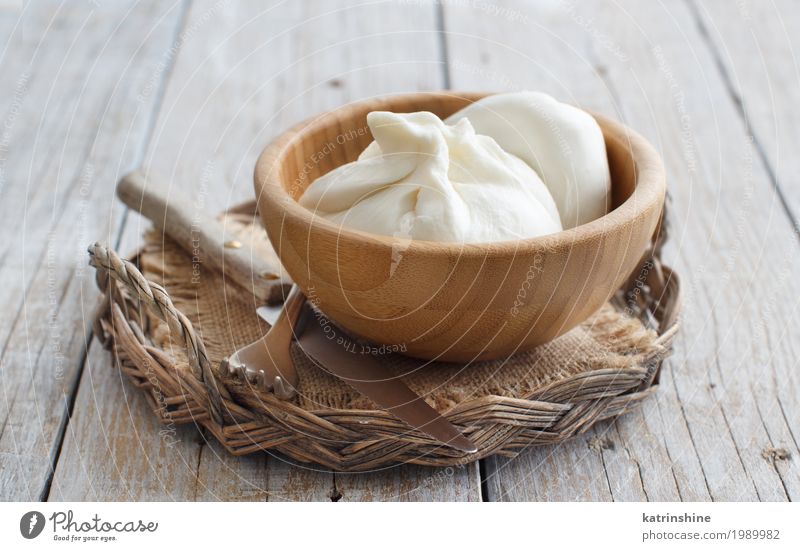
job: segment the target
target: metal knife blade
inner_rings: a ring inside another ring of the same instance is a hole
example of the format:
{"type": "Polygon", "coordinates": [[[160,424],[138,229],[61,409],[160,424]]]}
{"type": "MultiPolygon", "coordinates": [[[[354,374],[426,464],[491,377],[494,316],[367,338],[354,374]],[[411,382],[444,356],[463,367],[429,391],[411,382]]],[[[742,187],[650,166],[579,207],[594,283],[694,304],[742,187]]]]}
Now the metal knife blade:
{"type": "MultiPolygon", "coordinates": [[[[325,325],[330,329],[326,332],[310,305],[306,304],[302,316],[295,328],[295,337],[304,353],[323,369],[344,381],[382,408],[406,423],[446,445],[467,453],[476,453],[477,447],[452,424],[428,404],[404,383],[373,357],[354,350],[354,340],[335,326],[325,325]]],[[[258,308],[258,314],[267,313],[269,309],[258,308]]]]}
{"type": "Polygon", "coordinates": [[[271,326],[275,324],[283,308],[283,304],[281,303],[275,305],[264,305],[257,308],[257,314],[266,322],[271,326]]]}

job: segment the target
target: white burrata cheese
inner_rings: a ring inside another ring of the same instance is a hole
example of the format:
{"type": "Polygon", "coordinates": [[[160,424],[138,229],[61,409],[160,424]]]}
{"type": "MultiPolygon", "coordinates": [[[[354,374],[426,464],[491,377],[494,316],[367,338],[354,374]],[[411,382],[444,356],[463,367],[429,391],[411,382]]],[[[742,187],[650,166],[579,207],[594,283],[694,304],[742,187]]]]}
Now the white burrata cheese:
{"type": "Polygon", "coordinates": [[[372,233],[427,241],[481,243],[524,239],[559,232],[562,228],[557,204],[533,166],[500,145],[492,136],[477,134],[469,118],[461,117],[449,125],[430,112],[399,114],[388,112],[371,112],[366,119],[375,141],[353,162],[341,166],[315,180],[300,198],[300,204],[333,223],[372,233]]]}
{"type": "Polygon", "coordinates": [[[524,161],[537,172],[549,190],[558,208],[563,227],[567,229],[586,223],[605,215],[610,207],[610,177],[605,144],[601,129],[595,119],[583,110],[557,101],[547,94],[527,91],[487,96],[452,115],[445,122],[449,124],[457,124],[464,120],[469,120],[476,133],[492,138],[505,151],[524,161]]]}

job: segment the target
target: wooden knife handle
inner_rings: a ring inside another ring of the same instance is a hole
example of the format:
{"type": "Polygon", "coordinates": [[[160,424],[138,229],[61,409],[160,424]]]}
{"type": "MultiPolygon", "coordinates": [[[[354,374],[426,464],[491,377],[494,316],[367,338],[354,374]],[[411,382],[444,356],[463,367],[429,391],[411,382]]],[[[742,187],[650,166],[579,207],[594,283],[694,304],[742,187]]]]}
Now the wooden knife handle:
{"type": "Polygon", "coordinates": [[[194,257],[199,256],[201,262],[206,262],[224,272],[227,278],[265,302],[273,303],[281,300],[284,281],[280,278],[281,268],[258,255],[253,255],[248,247],[234,248],[237,244],[233,237],[227,236],[223,225],[198,204],[198,200],[184,193],[164,180],[150,174],[135,171],[122,178],[117,187],[117,196],[129,207],[149,219],[194,257]]]}

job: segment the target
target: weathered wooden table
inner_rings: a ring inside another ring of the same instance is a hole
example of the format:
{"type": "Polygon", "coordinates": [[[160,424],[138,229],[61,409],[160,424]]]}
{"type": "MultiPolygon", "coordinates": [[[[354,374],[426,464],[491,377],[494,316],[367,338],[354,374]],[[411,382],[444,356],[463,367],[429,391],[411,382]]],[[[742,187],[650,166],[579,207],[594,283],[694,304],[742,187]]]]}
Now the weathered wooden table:
{"type": "Polygon", "coordinates": [[[795,54],[800,38],[800,8],[790,1],[526,2],[461,1],[327,2],[156,1],[72,2],[0,2],[0,232],[0,355],[0,499],[11,500],[781,500],[800,498],[800,322],[800,247],[797,222],[800,211],[800,72],[795,54]],[[392,92],[443,88],[462,90],[537,89],[624,121],[650,138],[663,155],[668,171],[673,229],[665,257],[681,272],[685,298],[682,333],[663,373],[659,392],[638,411],[561,446],[532,449],[513,460],[488,460],[451,471],[404,466],[364,475],[347,475],[294,466],[267,454],[235,459],[190,427],[182,427],[174,438],[163,438],[144,400],[111,365],[110,357],[92,338],[90,320],[97,296],[84,247],[103,239],[124,252],[134,249],[147,223],[114,200],[114,184],[123,173],[140,165],[151,166],[188,191],[201,192],[209,209],[220,210],[251,195],[251,174],[257,152],[272,136],[306,116],[360,98],[392,92]]]}

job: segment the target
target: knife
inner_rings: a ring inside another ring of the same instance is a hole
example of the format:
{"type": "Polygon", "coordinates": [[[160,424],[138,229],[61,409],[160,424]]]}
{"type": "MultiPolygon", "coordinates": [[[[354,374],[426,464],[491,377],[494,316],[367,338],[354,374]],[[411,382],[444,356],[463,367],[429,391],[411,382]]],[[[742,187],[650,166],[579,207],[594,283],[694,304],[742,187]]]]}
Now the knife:
{"type": "MultiPolygon", "coordinates": [[[[332,375],[344,381],[356,390],[399,419],[443,444],[466,453],[476,453],[477,447],[452,424],[428,404],[392,372],[370,355],[361,354],[339,343],[351,343],[356,342],[334,325],[334,332],[324,330],[315,311],[307,302],[295,327],[295,337],[302,351],[318,366],[332,375]]],[[[266,306],[257,308],[258,314],[269,323],[275,319],[275,314],[279,309],[266,306]]]]}
{"type": "Polygon", "coordinates": [[[129,207],[149,219],[188,252],[222,271],[228,279],[263,302],[279,305],[288,291],[291,283],[283,272],[277,259],[254,253],[246,245],[229,236],[225,226],[203,208],[202,201],[186,194],[177,186],[171,186],[170,182],[151,172],[134,171],[123,177],[117,185],[117,196],[129,207]]]}
{"type": "MultiPolygon", "coordinates": [[[[284,308],[284,298],[291,282],[284,276],[277,257],[257,254],[242,243],[228,235],[225,225],[204,210],[202,201],[187,195],[156,174],[135,171],[123,177],[117,185],[117,196],[128,206],[149,219],[175,241],[198,262],[205,261],[222,271],[227,281],[231,281],[238,287],[250,293],[261,303],[276,305],[276,319],[284,308]]],[[[291,398],[298,383],[297,376],[290,359],[291,327],[295,318],[284,316],[286,322],[274,321],[269,333],[252,344],[241,348],[222,360],[222,369],[264,389],[274,391],[275,395],[284,399],[291,398]]],[[[299,311],[299,302],[291,300],[291,293],[285,304],[290,305],[297,302],[296,315],[299,311]]]]}

